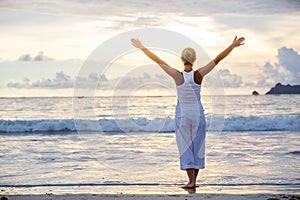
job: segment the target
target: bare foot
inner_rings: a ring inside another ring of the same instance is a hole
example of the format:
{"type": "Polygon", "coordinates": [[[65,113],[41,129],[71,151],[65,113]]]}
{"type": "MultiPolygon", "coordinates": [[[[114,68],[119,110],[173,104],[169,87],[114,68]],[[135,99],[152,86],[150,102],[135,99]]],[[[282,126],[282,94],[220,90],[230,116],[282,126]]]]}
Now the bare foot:
{"type": "Polygon", "coordinates": [[[183,189],[192,188],[196,188],[197,187],[195,183],[189,183],[182,187],[183,189]]]}
{"type": "Polygon", "coordinates": [[[196,188],[182,188],[190,194],[195,194],[196,192],[196,188]]]}

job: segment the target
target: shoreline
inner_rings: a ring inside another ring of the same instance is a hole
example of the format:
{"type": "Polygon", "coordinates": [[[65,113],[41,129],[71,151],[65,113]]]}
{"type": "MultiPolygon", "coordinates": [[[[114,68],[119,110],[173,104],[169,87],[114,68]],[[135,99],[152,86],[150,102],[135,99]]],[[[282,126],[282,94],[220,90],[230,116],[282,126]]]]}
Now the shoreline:
{"type": "Polygon", "coordinates": [[[167,195],[161,194],[162,195],[154,194],[96,194],[70,194],[58,195],[46,194],[44,195],[10,195],[2,196],[0,194],[0,199],[17,200],[30,200],[49,199],[53,200],[57,199],[72,200],[76,199],[87,200],[89,199],[98,200],[104,199],[109,200],[121,199],[128,200],[130,199],[135,200],[150,200],[154,199],[159,200],[175,200],[173,199],[198,200],[206,199],[215,200],[251,200],[255,199],[262,200],[277,200],[281,199],[292,200],[300,200],[300,195],[278,194],[179,194],[171,195],[165,194],[167,195]]]}
{"type": "Polygon", "coordinates": [[[236,195],[240,196],[247,195],[263,195],[261,194],[270,195],[298,195],[300,199],[299,183],[294,185],[246,185],[224,186],[206,186],[200,185],[200,187],[193,190],[185,190],[181,188],[181,185],[121,185],[93,186],[53,186],[31,187],[0,187],[0,196],[6,196],[15,197],[24,196],[24,198],[27,196],[58,196],[65,195],[70,196],[74,195],[103,196],[125,195],[126,196],[145,196],[150,195],[159,196],[164,195],[164,196],[201,195],[236,195]]]}

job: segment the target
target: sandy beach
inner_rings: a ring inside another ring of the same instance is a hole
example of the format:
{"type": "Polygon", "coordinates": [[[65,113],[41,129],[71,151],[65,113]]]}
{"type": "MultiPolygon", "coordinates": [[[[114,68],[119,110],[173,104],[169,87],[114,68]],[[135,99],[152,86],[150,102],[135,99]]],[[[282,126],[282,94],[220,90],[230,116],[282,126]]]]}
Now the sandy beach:
{"type": "Polygon", "coordinates": [[[276,200],[282,199],[289,200],[300,200],[300,195],[298,191],[298,185],[285,187],[281,186],[253,186],[226,186],[218,187],[208,186],[206,187],[202,186],[194,190],[184,190],[178,186],[89,186],[55,187],[16,187],[18,188],[4,187],[0,187],[0,200],[25,200],[36,200],[40,199],[47,200],[58,200],[62,199],[67,200],[73,200],[77,199],[84,200],[95,200],[106,199],[110,200],[119,199],[130,200],[128,199],[137,200],[148,200],[152,199],[163,200],[200,200],[205,199],[218,200],[222,199],[229,200],[249,200],[247,199],[276,200]]]}
{"type": "Polygon", "coordinates": [[[46,194],[44,195],[17,195],[1,196],[1,200],[7,199],[10,200],[37,200],[41,199],[54,200],[58,199],[71,200],[77,199],[84,200],[103,200],[101,199],[110,200],[118,199],[131,200],[129,199],[136,200],[150,200],[154,199],[159,200],[173,200],[177,199],[190,200],[200,200],[204,199],[217,200],[251,200],[255,199],[262,200],[276,200],[283,199],[292,200],[296,200],[300,199],[300,195],[295,195],[273,194],[200,194],[186,195],[182,194],[170,195],[148,195],[150,194],[144,195],[140,194],[136,195],[112,194],[103,195],[93,194],[74,194],[56,195],[52,195],[46,194]]]}

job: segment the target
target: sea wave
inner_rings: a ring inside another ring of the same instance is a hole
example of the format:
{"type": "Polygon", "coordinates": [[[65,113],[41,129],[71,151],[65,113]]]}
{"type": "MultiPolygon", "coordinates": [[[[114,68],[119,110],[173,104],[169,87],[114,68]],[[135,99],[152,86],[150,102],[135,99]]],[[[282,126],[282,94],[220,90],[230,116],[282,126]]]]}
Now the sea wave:
{"type": "MultiPolygon", "coordinates": [[[[81,120],[66,119],[48,120],[44,119],[38,120],[0,120],[0,132],[5,133],[32,132],[66,132],[85,131],[118,132],[175,132],[174,123],[174,119],[170,117],[165,118],[161,118],[149,119],[145,118],[131,119],[117,119],[81,120]]],[[[300,115],[274,115],[270,116],[234,116],[226,117],[224,123],[221,127],[223,131],[300,131],[300,115]]],[[[220,131],[220,126],[215,126],[217,123],[222,123],[222,117],[207,117],[207,129],[211,131],[220,131]]]]}

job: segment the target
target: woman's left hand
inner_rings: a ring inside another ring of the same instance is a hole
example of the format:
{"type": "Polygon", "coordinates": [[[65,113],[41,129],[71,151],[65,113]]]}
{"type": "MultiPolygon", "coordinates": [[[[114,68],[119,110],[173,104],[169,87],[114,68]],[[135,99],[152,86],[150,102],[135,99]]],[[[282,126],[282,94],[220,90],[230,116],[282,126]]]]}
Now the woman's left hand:
{"type": "Polygon", "coordinates": [[[244,43],[243,43],[245,39],[244,37],[241,37],[237,39],[237,36],[235,36],[235,37],[232,44],[235,48],[236,47],[246,44],[244,43]]]}

